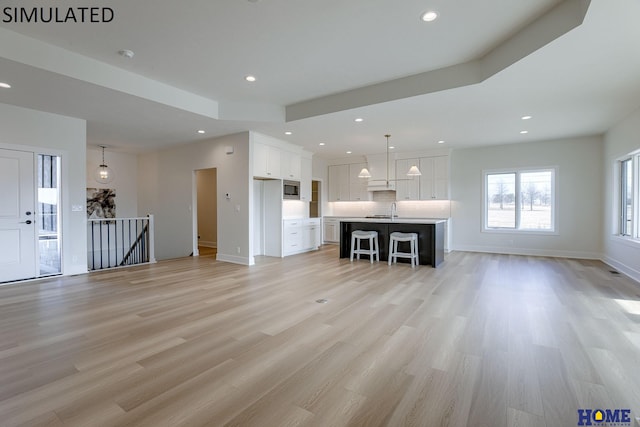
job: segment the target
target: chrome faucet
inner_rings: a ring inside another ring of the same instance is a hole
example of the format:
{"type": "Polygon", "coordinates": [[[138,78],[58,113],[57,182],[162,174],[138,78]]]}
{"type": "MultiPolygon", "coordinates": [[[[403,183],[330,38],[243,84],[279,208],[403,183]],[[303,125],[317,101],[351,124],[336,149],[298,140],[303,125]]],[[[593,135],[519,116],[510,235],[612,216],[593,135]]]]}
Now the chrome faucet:
{"type": "Polygon", "coordinates": [[[391,220],[393,220],[398,217],[397,212],[397,207],[396,202],[392,202],[391,207],[391,220]]]}

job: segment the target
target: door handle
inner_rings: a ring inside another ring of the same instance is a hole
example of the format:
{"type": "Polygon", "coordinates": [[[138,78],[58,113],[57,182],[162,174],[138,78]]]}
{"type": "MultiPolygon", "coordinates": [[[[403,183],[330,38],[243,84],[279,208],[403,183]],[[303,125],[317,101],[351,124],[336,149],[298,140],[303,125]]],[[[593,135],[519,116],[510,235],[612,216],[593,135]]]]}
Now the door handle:
{"type": "Polygon", "coordinates": [[[30,224],[33,222],[30,220],[26,220],[28,221],[22,222],[20,223],[26,224],[30,224]]]}

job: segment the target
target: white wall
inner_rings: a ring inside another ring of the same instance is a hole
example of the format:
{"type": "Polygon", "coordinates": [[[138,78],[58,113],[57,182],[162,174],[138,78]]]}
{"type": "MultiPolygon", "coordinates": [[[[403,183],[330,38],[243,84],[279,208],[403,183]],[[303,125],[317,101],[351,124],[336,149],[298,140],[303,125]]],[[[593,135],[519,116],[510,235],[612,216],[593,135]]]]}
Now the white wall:
{"type": "Polygon", "coordinates": [[[114,173],[114,180],[108,184],[102,184],[95,181],[94,174],[95,170],[102,162],[102,150],[91,147],[86,152],[87,159],[86,182],[86,188],[108,188],[115,189],[116,216],[119,218],[130,218],[147,215],[146,213],[138,214],[138,195],[137,182],[138,178],[137,167],[138,162],[137,155],[133,154],[110,151],[109,148],[105,149],[105,162],[114,173]]]}
{"type": "Polygon", "coordinates": [[[86,204],[86,121],[7,105],[0,103],[0,148],[13,149],[21,149],[37,153],[61,156],[62,173],[61,212],[63,237],[62,244],[62,271],[64,275],[80,274],[87,272],[87,247],[86,204]],[[82,212],[72,212],[72,205],[81,206],[82,212]]]}
{"type": "Polygon", "coordinates": [[[217,168],[217,204],[218,208],[217,229],[217,258],[221,260],[246,264],[250,264],[250,195],[252,191],[250,183],[250,173],[249,132],[189,144],[176,146],[166,150],[138,155],[138,172],[138,212],[155,214],[156,252],[156,259],[167,259],[191,255],[193,248],[193,204],[195,196],[195,170],[217,168]],[[234,154],[226,154],[226,146],[234,147],[234,154]],[[231,197],[227,201],[226,192],[231,197]]]}
{"type": "Polygon", "coordinates": [[[456,150],[452,151],[451,168],[452,223],[452,249],[487,252],[593,258],[601,258],[603,245],[602,230],[602,205],[603,201],[602,168],[603,141],[601,137],[594,136],[579,138],[456,150]],[[531,235],[482,232],[482,200],[483,170],[517,167],[548,167],[557,166],[558,202],[556,213],[559,217],[557,235],[531,235]]]}
{"type": "Polygon", "coordinates": [[[604,261],[622,271],[640,282],[640,244],[634,243],[619,237],[615,236],[617,225],[617,219],[614,214],[617,199],[616,195],[617,189],[614,181],[615,165],[617,159],[633,151],[640,149],[640,109],[638,109],[618,124],[609,129],[604,138],[604,199],[603,203],[604,211],[603,233],[604,239],[604,261]]]}

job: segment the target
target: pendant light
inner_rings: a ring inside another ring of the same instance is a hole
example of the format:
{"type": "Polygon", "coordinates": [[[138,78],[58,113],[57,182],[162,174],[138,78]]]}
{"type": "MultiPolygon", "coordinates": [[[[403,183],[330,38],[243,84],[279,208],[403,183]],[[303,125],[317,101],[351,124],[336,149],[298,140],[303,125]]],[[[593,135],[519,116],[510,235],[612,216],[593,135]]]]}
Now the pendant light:
{"type": "MultiPolygon", "coordinates": [[[[416,176],[422,175],[417,165],[412,165],[405,175],[411,178],[401,179],[389,179],[389,143],[390,133],[385,135],[386,141],[386,183],[388,187],[389,181],[400,181],[409,180],[416,176]]],[[[360,171],[358,178],[370,178],[372,177],[370,173],[366,167],[360,171]]],[[[372,180],[375,181],[383,181],[381,180],[372,180]]]]}
{"type": "Polygon", "coordinates": [[[104,157],[104,153],[106,146],[101,145],[102,151],[102,164],[99,165],[94,174],[94,177],[97,182],[103,184],[107,184],[113,181],[114,177],[114,171],[106,165],[104,157]]]}

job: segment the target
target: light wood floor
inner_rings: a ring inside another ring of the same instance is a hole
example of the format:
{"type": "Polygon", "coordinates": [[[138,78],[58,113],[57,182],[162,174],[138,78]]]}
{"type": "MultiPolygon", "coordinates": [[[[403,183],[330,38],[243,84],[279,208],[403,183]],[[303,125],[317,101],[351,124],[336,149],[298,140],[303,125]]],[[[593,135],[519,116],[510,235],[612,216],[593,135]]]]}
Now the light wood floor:
{"type": "Polygon", "coordinates": [[[0,287],[0,424],[4,426],[295,426],[377,426],[576,427],[578,408],[631,408],[634,416],[640,416],[640,286],[621,275],[613,275],[601,262],[467,253],[450,253],[441,267],[354,263],[338,258],[337,247],[325,247],[317,252],[280,259],[262,258],[253,268],[217,262],[210,257],[192,257],[139,267],[0,287]]]}

